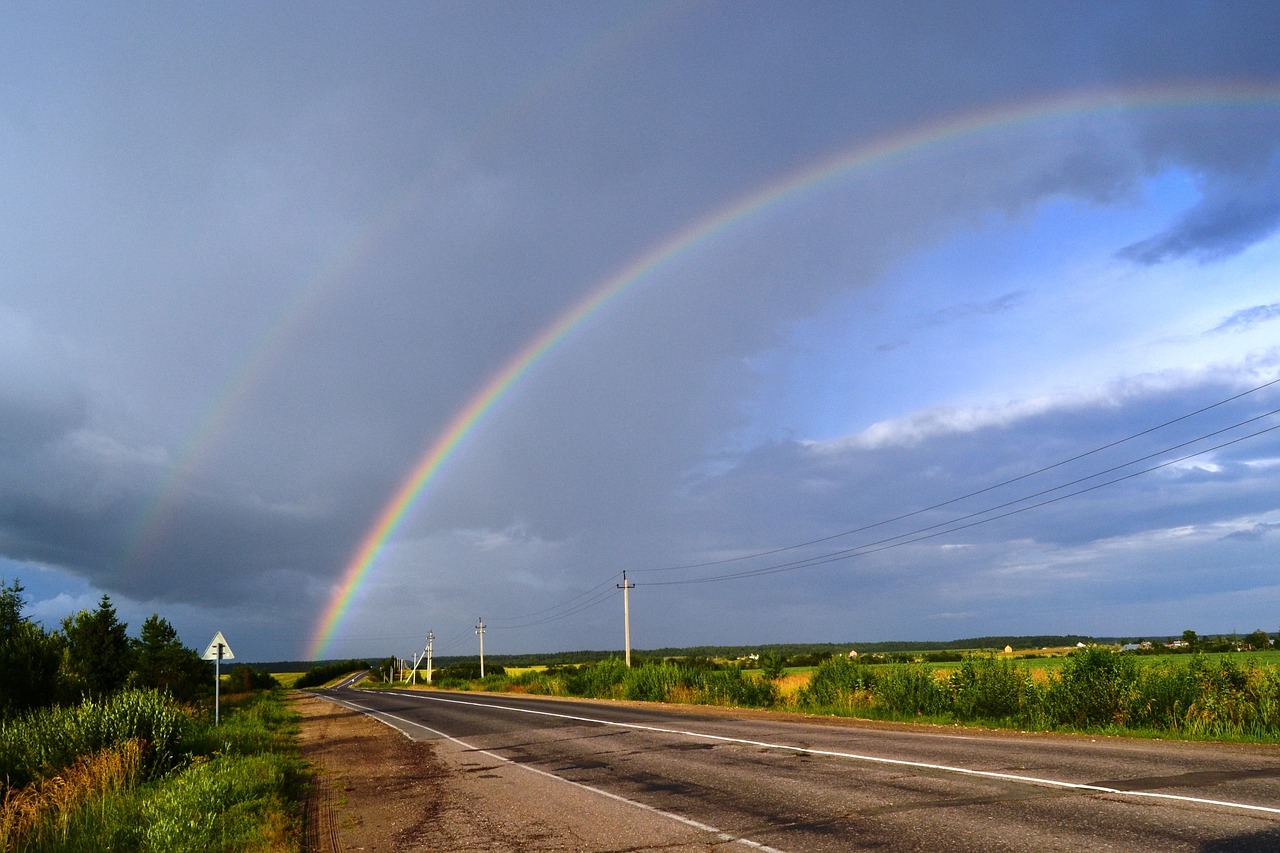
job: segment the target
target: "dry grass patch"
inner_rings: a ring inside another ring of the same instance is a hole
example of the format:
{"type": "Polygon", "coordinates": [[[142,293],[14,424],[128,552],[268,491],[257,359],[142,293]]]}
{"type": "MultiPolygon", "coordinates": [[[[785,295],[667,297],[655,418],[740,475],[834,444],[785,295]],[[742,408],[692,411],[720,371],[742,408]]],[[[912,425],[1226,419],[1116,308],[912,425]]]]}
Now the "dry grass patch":
{"type": "Polygon", "coordinates": [[[66,840],[71,821],[78,809],[89,802],[114,796],[135,786],[140,778],[145,742],[136,737],[113,747],[82,758],[56,775],[38,780],[22,788],[7,790],[0,806],[0,850],[22,850],[36,841],[66,840]]]}

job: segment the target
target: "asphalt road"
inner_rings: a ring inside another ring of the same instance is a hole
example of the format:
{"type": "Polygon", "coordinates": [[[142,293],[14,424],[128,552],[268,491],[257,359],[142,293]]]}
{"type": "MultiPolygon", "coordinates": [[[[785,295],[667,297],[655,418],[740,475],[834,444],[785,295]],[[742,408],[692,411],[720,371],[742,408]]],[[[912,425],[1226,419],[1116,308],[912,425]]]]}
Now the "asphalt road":
{"type": "Polygon", "coordinates": [[[322,695],[377,716],[417,740],[441,739],[452,748],[478,751],[530,770],[529,786],[560,784],[551,775],[711,834],[712,844],[780,851],[1174,851],[1280,851],[1280,747],[1211,745],[1125,739],[977,733],[961,729],[889,727],[631,704],[557,701],[505,695],[331,690],[322,695]]]}

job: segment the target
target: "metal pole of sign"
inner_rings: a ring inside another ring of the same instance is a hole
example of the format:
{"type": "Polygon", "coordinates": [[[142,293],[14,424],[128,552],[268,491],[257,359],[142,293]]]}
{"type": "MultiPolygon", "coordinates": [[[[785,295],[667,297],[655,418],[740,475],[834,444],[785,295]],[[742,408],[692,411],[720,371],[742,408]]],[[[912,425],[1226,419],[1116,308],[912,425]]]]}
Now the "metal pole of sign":
{"type": "Polygon", "coordinates": [[[217,655],[215,661],[215,726],[220,725],[220,664],[223,654],[223,644],[217,643],[217,655]]]}
{"type": "Polygon", "coordinates": [[[234,659],[234,654],[220,631],[217,632],[202,656],[202,660],[215,662],[215,726],[220,725],[220,669],[221,661],[225,658],[229,660],[234,659]]]}

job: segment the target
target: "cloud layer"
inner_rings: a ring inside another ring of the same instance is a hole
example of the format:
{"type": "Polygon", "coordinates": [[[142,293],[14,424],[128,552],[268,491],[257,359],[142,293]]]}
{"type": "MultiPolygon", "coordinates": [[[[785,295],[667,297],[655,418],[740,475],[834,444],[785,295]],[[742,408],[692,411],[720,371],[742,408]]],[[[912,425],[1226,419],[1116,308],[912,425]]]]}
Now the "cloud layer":
{"type": "Polygon", "coordinates": [[[921,511],[1174,418],[1274,378],[1280,117],[1280,13],[1142,2],[1073,13],[1016,4],[788,9],[628,4],[519,9],[486,4],[370,10],[242,6],[135,13],[86,9],[71,21],[34,8],[0,38],[0,150],[10,185],[0,202],[0,575],[21,577],[44,614],[109,591],[136,623],[153,610],[172,615],[191,646],[220,629],[247,660],[302,655],[362,538],[418,459],[479,390],[538,334],[630,265],[718,212],[728,223],[660,264],[560,342],[471,431],[381,552],[328,649],[333,655],[407,653],[430,628],[467,652],[476,615],[491,621],[496,650],[621,646],[613,583],[628,569],[640,645],[1063,631],[1123,633],[1258,627],[1277,548],[1273,433],[1007,518],[810,567],[769,572],[769,565],[927,528],[1268,412],[1272,388],[1109,452],[941,508],[921,511]],[[842,153],[858,165],[732,218],[743,200],[842,153]],[[890,145],[980,114],[1016,116],[910,148],[890,145]]]}

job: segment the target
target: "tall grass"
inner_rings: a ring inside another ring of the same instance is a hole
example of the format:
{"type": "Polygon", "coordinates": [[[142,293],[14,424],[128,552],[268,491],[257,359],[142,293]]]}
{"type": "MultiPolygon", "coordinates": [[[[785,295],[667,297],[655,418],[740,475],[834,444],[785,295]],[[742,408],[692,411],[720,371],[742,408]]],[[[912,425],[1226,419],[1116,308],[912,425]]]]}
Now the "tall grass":
{"type": "Polygon", "coordinates": [[[842,656],[836,656],[821,662],[811,677],[809,684],[797,694],[797,704],[808,709],[846,714],[853,714],[861,710],[869,710],[874,704],[873,694],[876,679],[871,667],[842,656]]]}
{"type": "Polygon", "coordinates": [[[578,668],[562,677],[563,690],[569,695],[596,698],[622,698],[628,669],[623,661],[615,658],[578,668]]]}
{"type": "Polygon", "coordinates": [[[1129,711],[1130,724],[1136,727],[1164,730],[1200,737],[1230,737],[1269,738],[1280,734],[1280,673],[1273,667],[1262,667],[1251,661],[1245,664],[1227,656],[1216,660],[1197,655],[1181,666],[1152,667],[1142,672],[1129,711]]]}
{"type": "Polygon", "coordinates": [[[842,656],[822,660],[803,687],[785,695],[773,681],[735,668],[718,669],[696,661],[666,661],[629,668],[618,658],[578,667],[485,678],[483,684],[467,681],[439,685],[468,689],[506,690],[546,695],[761,707],[786,707],[813,712],[898,720],[921,719],[1045,730],[1150,732],[1191,737],[1274,739],[1280,736],[1280,668],[1230,656],[1190,655],[1155,664],[1102,646],[1075,649],[1040,679],[1011,659],[991,654],[966,656],[956,667],[942,670],[924,663],[870,665],[842,656]]]}
{"type": "Polygon", "coordinates": [[[840,657],[821,663],[806,686],[796,694],[795,704],[804,710],[891,719],[921,717],[1037,729],[1145,731],[1200,737],[1273,739],[1280,735],[1280,670],[1230,658],[1208,658],[1199,654],[1176,662],[1142,665],[1135,659],[1102,646],[1073,651],[1042,686],[1012,661],[991,655],[967,657],[948,677],[922,664],[898,664],[872,667],[840,657]]]}
{"type": "Polygon", "coordinates": [[[0,850],[30,849],[45,844],[67,847],[73,843],[72,828],[87,804],[95,804],[94,812],[106,808],[108,803],[133,787],[139,781],[145,744],[139,739],[131,739],[108,749],[83,757],[56,775],[41,779],[25,787],[8,789],[0,803],[0,850]]]}
{"type": "Polygon", "coordinates": [[[221,727],[188,713],[167,698],[153,693],[149,698],[122,695],[111,701],[27,716],[5,731],[3,742],[14,765],[35,776],[27,784],[7,787],[0,812],[0,851],[212,851],[253,850],[292,851],[297,849],[297,820],[288,799],[302,772],[291,739],[297,720],[275,693],[231,705],[221,727]],[[47,744],[58,736],[74,737],[74,724],[85,724],[82,743],[111,742],[105,747],[65,760],[69,748],[55,752],[47,744]],[[17,745],[29,734],[27,752],[17,745]],[[128,730],[136,733],[132,738],[119,737],[128,730]]]}
{"type": "Polygon", "coordinates": [[[171,698],[155,691],[132,690],[99,699],[89,699],[76,706],[40,709],[15,718],[0,721],[0,783],[9,788],[22,787],[39,778],[74,764],[79,758],[133,739],[140,740],[144,745],[141,768],[145,775],[151,776],[165,772],[178,760],[182,741],[190,720],[190,714],[171,698]]]}
{"type": "Polygon", "coordinates": [[[1030,673],[1015,664],[1013,660],[989,655],[966,657],[950,677],[952,712],[960,720],[986,720],[1010,722],[1029,719],[1035,714],[1043,699],[1030,673]]]}

